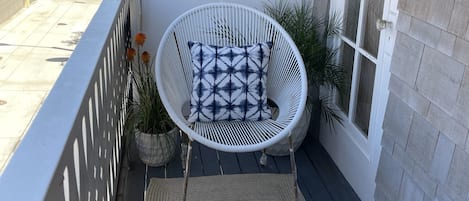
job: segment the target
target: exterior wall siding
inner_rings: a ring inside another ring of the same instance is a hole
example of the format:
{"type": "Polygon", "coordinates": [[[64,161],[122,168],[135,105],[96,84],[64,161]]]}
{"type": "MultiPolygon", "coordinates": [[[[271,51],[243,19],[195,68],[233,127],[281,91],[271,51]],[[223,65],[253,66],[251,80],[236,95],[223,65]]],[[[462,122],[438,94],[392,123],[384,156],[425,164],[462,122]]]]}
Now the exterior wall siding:
{"type": "Polygon", "coordinates": [[[18,12],[24,5],[24,0],[0,0],[0,23],[2,23],[18,12]]]}
{"type": "Polygon", "coordinates": [[[411,201],[469,201],[469,141],[468,137],[469,121],[469,0],[399,0],[399,7],[400,12],[397,26],[398,32],[391,67],[391,78],[389,86],[390,93],[383,127],[382,152],[376,180],[377,187],[375,193],[375,200],[380,201],[406,200],[411,201]]]}

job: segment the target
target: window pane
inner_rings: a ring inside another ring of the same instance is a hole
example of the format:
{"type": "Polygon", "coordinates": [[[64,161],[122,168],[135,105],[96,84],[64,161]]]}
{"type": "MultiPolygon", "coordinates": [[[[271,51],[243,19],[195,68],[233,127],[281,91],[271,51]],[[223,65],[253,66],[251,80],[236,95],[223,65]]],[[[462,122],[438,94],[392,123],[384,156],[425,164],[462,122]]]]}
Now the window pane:
{"type": "Polygon", "coordinates": [[[342,44],[341,54],[342,58],[342,64],[344,68],[345,74],[345,89],[341,97],[339,102],[340,106],[344,112],[348,115],[349,109],[350,93],[352,78],[354,59],[354,53],[355,53],[354,49],[344,42],[342,44]]]}
{"type": "Polygon", "coordinates": [[[362,129],[362,131],[368,136],[368,129],[370,120],[371,104],[372,100],[373,90],[375,75],[375,71],[376,67],[374,63],[370,61],[365,57],[361,56],[361,68],[360,73],[358,90],[357,99],[356,111],[354,120],[357,126],[362,129]]]}
{"type": "Polygon", "coordinates": [[[358,22],[360,4],[360,0],[348,0],[345,5],[344,24],[343,22],[344,28],[344,35],[348,38],[353,41],[356,41],[358,22]]]}
{"type": "Polygon", "coordinates": [[[377,57],[379,41],[380,33],[381,32],[376,29],[376,20],[381,19],[383,14],[384,0],[374,0],[372,1],[366,1],[368,2],[367,9],[367,13],[365,21],[364,39],[363,44],[363,48],[375,57],[377,57]]]}

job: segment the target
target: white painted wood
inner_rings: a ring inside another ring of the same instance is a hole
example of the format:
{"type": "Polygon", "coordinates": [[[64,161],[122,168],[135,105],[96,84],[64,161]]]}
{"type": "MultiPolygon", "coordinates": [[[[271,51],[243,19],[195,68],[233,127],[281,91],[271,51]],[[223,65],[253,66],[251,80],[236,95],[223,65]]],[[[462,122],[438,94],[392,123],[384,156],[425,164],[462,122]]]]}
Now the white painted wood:
{"type": "MultiPolygon", "coordinates": [[[[320,140],[339,168],[361,199],[365,201],[374,200],[375,180],[381,149],[382,125],[389,92],[388,88],[390,73],[390,65],[396,34],[395,25],[392,28],[381,31],[378,55],[376,59],[360,46],[362,40],[365,40],[360,32],[357,35],[357,44],[344,37],[340,38],[356,50],[355,55],[355,66],[357,63],[357,59],[359,55],[363,55],[376,65],[375,83],[374,87],[371,110],[368,137],[364,136],[361,130],[353,122],[354,113],[355,109],[354,107],[356,95],[355,88],[351,94],[351,105],[349,114],[340,114],[344,119],[344,125],[336,124],[334,131],[328,130],[329,126],[325,125],[323,120],[321,127],[320,140]]],[[[397,0],[384,0],[383,19],[395,23],[397,22],[397,0]]],[[[330,12],[339,11],[344,11],[345,2],[341,0],[332,0],[330,12]]],[[[359,75],[358,68],[353,74],[354,79],[359,75]]],[[[360,12],[360,16],[365,15],[363,7],[360,12]]],[[[367,0],[362,0],[361,5],[367,2],[367,0]]],[[[355,87],[354,81],[351,88],[355,87]]]]}
{"type": "MultiPolygon", "coordinates": [[[[374,95],[373,103],[377,103],[375,108],[372,111],[372,118],[374,123],[371,123],[373,132],[377,134],[369,137],[370,144],[371,164],[371,175],[373,175],[373,181],[376,176],[381,150],[381,142],[383,131],[382,127],[389,95],[388,87],[391,74],[390,69],[393,50],[397,33],[396,26],[398,15],[397,4],[397,0],[386,0],[383,12],[384,14],[383,19],[384,19],[393,23],[393,27],[384,30],[380,33],[383,35],[380,39],[380,46],[378,58],[382,67],[377,72],[378,77],[375,80],[375,87],[378,89],[374,95]]],[[[373,192],[376,185],[374,183],[373,188],[373,192]]]]}

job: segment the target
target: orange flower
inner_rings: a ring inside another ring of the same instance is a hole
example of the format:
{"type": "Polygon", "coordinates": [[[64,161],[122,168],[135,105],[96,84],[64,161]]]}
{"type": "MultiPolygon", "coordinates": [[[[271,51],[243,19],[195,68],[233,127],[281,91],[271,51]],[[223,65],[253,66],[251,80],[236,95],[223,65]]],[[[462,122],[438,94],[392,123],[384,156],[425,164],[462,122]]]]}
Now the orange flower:
{"type": "Polygon", "coordinates": [[[129,61],[133,61],[134,57],[136,54],[136,50],[133,48],[128,48],[127,51],[127,60],[129,61]]]}
{"type": "Polygon", "coordinates": [[[142,56],[142,61],[147,65],[149,65],[151,55],[150,57],[150,54],[146,51],[143,52],[141,58],[142,56]]]}
{"type": "Polygon", "coordinates": [[[143,45],[146,39],[146,35],[143,33],[140,32],[135,35],[135,40],[136,44],[140,46],[143,45]]]}

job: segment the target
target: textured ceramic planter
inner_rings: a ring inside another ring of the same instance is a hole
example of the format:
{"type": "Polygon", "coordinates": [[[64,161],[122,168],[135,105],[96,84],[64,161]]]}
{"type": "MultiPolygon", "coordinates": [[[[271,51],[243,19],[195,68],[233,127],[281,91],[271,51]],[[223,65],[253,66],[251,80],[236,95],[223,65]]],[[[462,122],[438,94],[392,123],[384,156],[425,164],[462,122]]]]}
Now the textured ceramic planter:
{"type": "Polygon", "coordinates": [[[166,164],[174,157],[176,150],[177,137],[179,129],[175,128],[167,133],[159,134],[150,134],[141,132],[136,129],[135,136],[136,144],[139,151],[139,156],[142,161],[146,164],[150,166],[157,167],[162,166],[166,164]]]}

